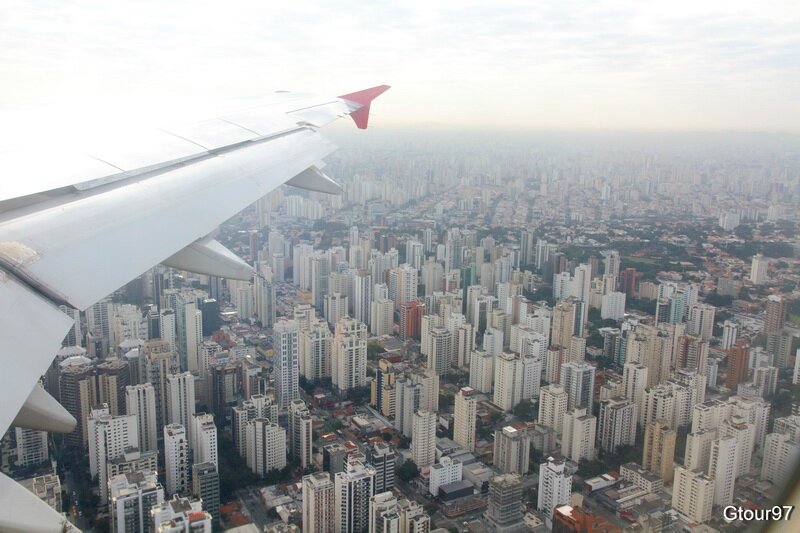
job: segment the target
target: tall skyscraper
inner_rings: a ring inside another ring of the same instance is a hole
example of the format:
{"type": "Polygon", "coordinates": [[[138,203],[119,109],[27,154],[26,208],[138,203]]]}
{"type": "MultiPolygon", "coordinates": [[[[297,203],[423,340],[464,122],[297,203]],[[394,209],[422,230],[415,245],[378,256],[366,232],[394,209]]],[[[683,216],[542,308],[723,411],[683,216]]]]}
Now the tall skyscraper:
{"type": "Polygon", "coordinates": [[[493,465],[503,473],[516,473],[524,476],[529,470],[530,458],[531,435],[528,427],[524,426],[506,426],[501,429],[495,430],[494,456],[493,465]]]}
{"type": "Polygon", "coordinates": [[[595,446],[597,419],[589,413],[585,407],[568,410],[564,418],[562,438],[562,452],[564,456],[576,462],[583,460],[581,459],[592,460],[595,458],[595,446]]]}
{"type": "Polygon", "coordinates": [[[539,400],[539,407],[538,420],[539,424],[545,425],[554,429],[557,434],[562,434],[564,416],[567,412],[568,396],[565,390],[560,385],[550,385],[541,388],[539,400]]]}
{"type": "Polygon", "coordinates": [[[220,496],[219,487],[219,475],[217,464],[210,462],[203,462],[192,465],[192,495],[197,498],[201,499],[203,503],[203,509],[211,515],[213,522],[218,523],[219,519],[220,496]]]}
{"type": "Polygon", "coordinates": [[[595,367],[586,363],[581,363],[569,362],[562,365],[560,376],[560,383],[567,394],[568,400],[567,409],[581,408],[591,409],[593,401],[594,391],[594,387],[595,367]]]}
{"type": "Polygon", "coordinates": [[[523,374],[522,361],[519,355],[507,352],[503,352],[495,360],[495,371],[493,403],[505,411],[509,411],[522,401],[522,382],[523,374]]]}
{"type": "Polygon", "coordinates": [[[552,517],[554,507],[568,503],[572,487],[572,475],[566,471],[564,461],[548,457],[544,463],[540,464],[539,471],[539,477],[537,509],[547,517],[552,517]]]}
{"type": "Polygon", "coordinates": [[[303,520],[304,532],[334,533],[337,522],[337,517],[335,511],[335,489],[334,484],[327,472],[317,472],[303,477],[302,483],[303,491],[303,520]]]}
{"type": "Polygon", "coordinates": [[[714,480],[700,471],[695,471],[679,466],[675,470],[675,480],[673,486],[672,507],[699,524],[712,519],[712,509],[714,497],[714,480]]]}
{"type": "Polygon", "coordinates": [[[454,424],[453,437],[454,441],[468,451],[475,451],[475,436],[477,413],[477,400],[474,389],[467,387],[462,387],[455,396],[454,409],[454,424]]]}
{"type": "Polygon", "coordinates": [[[743,338],[736,341],[733,347],[729,350],[728,363],[728,368],[726,382],[726,387],[735,391],[737,385],[746,381],[747,379],[750,350],[749,339],[743,338]]]}
{"type": "Polygon", "coordinates": [[[108,470],[107,466],[109,461],[123,454],[130,448],[138,448],[139,443],[136,417],[132,415],[114,416],[110,415],[107,404],[103,404],[98,408],[92,410],[87,421],[89,440],[89,459],[90,473],[92,477],[97,476],[100,490],[100,500],[103,504],[108,502],[108,488],[107,481],[108,470]]]}
{"type": "Polygon", "coordinates": [[[164,425],[164,450],[166,477],[166,487],[167,493],[171,496],[177,494],[186,494],[189,490],[189,451],[190,453],[189,443],[184,426],[177,424],[164,425]]]}
{"type": "Polygon", "coordinates": [[[751,263],[750,280],[754,285],[762,285],[767,281],[769,260],[760,253],[753,256],[751,263]]]}
{"type": "MultiPolygon", "coordinates": [[[[517,474],[505,474],[489,479],[489,493],[487,509],[485,513],[485,517],[493,531],[521,532],[527,529],[524,524],[520,504],[523,491],[521,477],[517,474]]],[[[541,488],[539,494],[541,495],[541,488]]]]}
{"type": "Polygon", "coordinates": [[[299,371],[298,342],[299,332],[297,324],[294,320],[285,320],[281,319],[274,326],[274,344],[275,350],[273,375],[275,380],[276,394],[276,399],[280,408],[286,408],[294,400],[299,398],[299,371]]]}
{"type": "Polygon", "coordinates": [[[374,482],[375,470],[370,466],[365,466],[361,461],[351,458],[346,462],[344,471],[336,473],[334,477],[335,502],[334,521],[336,533],[343,533],[361,531],[367,531],[369,522],[369,501],[374,493],[374,482]]]}
{"type": "Polygon", "coordinates": [[[179,372],[178,355],[167,340],[154,339],[145,342],[143,349],[144,353],[144,383],[149,383],[154,387],[156,408],[156,424],[159,429],[167,424],[169,419],[168,414],[169,392],[167,387],[168,381],[168,376],[179,372]]]}
{"type": "Polygon", "coordinates": [[[157,450],[157,430],[155,392],[154,387],[149,383],[126,387],[126,412],[127,414],[136,416],[139,439],[139,446],[142,451],[153,451],[157,450]]]}
{"type": "Polygon", "coordinates": [[[411,447],[412,460],[420,468],[432,465],[435,461],[436,451],[436,412],[426,411],[421,410],[414,413],[413,418],[412,440],[411,447]]]}
{"type": "Polygon", "coordinates": [[[636,406],[632,401],[620,397],[600,401],[600,414],[598,424],[598,444],[601,451],[613,453],[619,445],[635,445],[636,423],[636,406]]]}
{"type": "MultiPolygon", "coordinates": [[[[167,420],[168,424],[178,424],[186,428],[191,428],[191,421],[195,411],[195,394],[194,375],[189,372],[180,373],[167,376],[167,420]]],[[[191,446],[191,434],[187,435],[191,446]]]]}
{"type": "Polygon", "coordinates": [[[117,475],[110,479],[110,503],[109,510],[111,525],[111,530],[115,533],[142,532],[152,531],[151,509],[158,507],[164,500],[164,488],[159,484],[156,470],[151,472],[130,472],[117,475]]]}
{"type": "Polygon", "coordinates": [[[209,463],[218,464],[217,428],[216,427],[213,414],[207,413],[193,413],[190,420],[191,434],[190,445],[192,449],[192,461],[194,464],[203,463],[209,463]]]}
{"type": "Polygon", "coordinates": [[[95,403],[95,381],[93,377],[93,372],[89,359],[83,356],[74,356],[66,359],[59,364],[59,380],[60,402],[64,407],[77,421],[75,429],[64,436],[64,443],[68,446],[78,447],[84,449],[88,447],[88,434],[86,422],[95,403]]]}
{"type": "Polygon", "coordinates": [[[249,421],[246,429],[247,447],[247,465],[255,473],[262,476],[275,469],[280,470],[286,466],[286,431],[276,423],[264,418],[256,418],[249,421]]]}
{"type": "Polygon", "coordinates": [[[677,435],[675,430],[671,429],[669,424],[663,420],[657,420],[647,424],[645,428],[644,446],[642,467],[657,474],[666,482],[672,481],[674,468],[673,466],[674,460],[676,440],[677,435]]]}
{"type": "Polygon", "coordinates": [[[367,328],[365,324],[354,319],[343,318],[336,325],[336,332],[333,340],[332,355],[332,384],[341,392],[346,392],[352,389],[366,386],[367,346],[367,328]]]}
{"type": "Polygon", "coordinates": [[[375,484],[374,493],[379,493],[393,490],[395,486],[396,452],[386,443],[377,441],[372,443],[367,450],[367,459],[369,463],[376,470],[374,486],[375,484]]]}
{"type": "Polygon", "coordinates": [[[710,453],[708,476],[714,480],[714,504],[723,506],[732,504],[733,498],[733,494],[735,481],[737,476],[736,445],[736,438],[732,436],[715,439],[711,444],[711,455],[710,453]]]}
{"type": "Polygon", "coordinates": [[[300,465],[304,469],[312,465],[312,452],[313,432],[311,415],[304,401],[298,399],[289,404],[289,437],[290,451],[292,456],[300,465]]]}

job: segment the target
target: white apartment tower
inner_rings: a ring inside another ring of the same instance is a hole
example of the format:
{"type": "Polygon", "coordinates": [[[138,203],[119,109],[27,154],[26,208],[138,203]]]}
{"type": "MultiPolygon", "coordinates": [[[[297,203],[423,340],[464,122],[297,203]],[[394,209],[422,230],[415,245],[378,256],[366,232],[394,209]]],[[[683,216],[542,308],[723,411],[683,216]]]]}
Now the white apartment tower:
{"type": "Polygon", "coordinates": [[[158,438],[156,420],[156,412],[155,391],[151,383],[126,386],[126,414],[136,416],[139,439],[139,447],[141,451],[153,451],[157,450],[157,442],[158,438]]]}
{"type": "Polygon", "coordinates": [[[312,465],[312,448],[313,436],[312,419],[309,411],[305,403],[301,400],[294,400],[289,406],[289,438],[290,450],[293,458],[299,462],[301,467],[304,469],[312,465]]]}
{"type": "Polygon", "coordinates": [[[188,493],[190,489],[190,473],[189,454],[190,452],[189,443],[184,426],[177,424],[164,425],[164,446],[167,494],[171,495],[188,493]]]}
{"type": "Polygon", "coordinates": [[[548,457],[545,463],[542,463],[539,468],[538,500],[537,509],[546,516],[552,516],[553,510],[556,506],[568,504],[572,488],[572,475],[567,473],[565,469],[565,464],[563,460],[556,460],[552,457],[548,457]]]}
{"type": "Polygon", "coordinates": [[[299,330],[297,324],[294,320],[282,320],[277,321],[274,327],[274,345],[275,349],[273,374],[275,381],[277,403],[280,408],[285,408],[294,400],[299,398],[299,359],[298,352],[299,330]]]}
{"type": "Polygon", "coordinates": [[[695,522],[700,523],[706,522],[712,518],[712,508],[714,497],[714,480],[700,471],[695,471],[679,466],[675,468],[672,501],[672,507],[695,522]]]}
{"type": "MultiPolygon", "coordinates": [[[[184,373],[171,375],[167,377],[167,420],[169,424],[178,424],[187,428],[191,428],[191,420],[192,416],[195,412],[195,393],[194,376],[189,371],[184,373]]],[[[191,435],[188,435],[189,441],[191,444],[191,435]]]]}
{"type": "Polygon", "coordinates": [[[369,515],[369,502],[374,492],[374,484],[375,470],[370,466],[366,466],[359,460],[350,457],[345,464],[345,470],[335,474],[334,481],[335,500],[334,515],[334,533],[347,533],[361,531],[368,531],[369,515]]]}
{"type": "Polygon", "coordinates": [[[476,391],[469,387],[462,387],[459,392],[455,395],[454,410],[454,427],[453,440],[465,449],[469,451],[475,451],[475,438],[477,411],[477,402],[476,391]]]}
{"type": "Polygon", "coordinates": [[[218,464],[217,428],[216,427],[213,414],[207,413],[196,413],[192,415],[191,422],[192,436],[190,443],[192,450],[192,464],[209,463],[218,464]]]}
{"type": "Polygon", "coordinates": [[[286,465],[286,431],[277,424],[265,418],[255,418],[247,424],[247,465],[255,473],[262,476],[275,469],[283,469],[286,465]]]}
{"type": "Polygon", "coordinates": [[[332,357],[332,383],[341,393],[352,389],[366,386],[367,340],[367,328],[365,324],[354,319],[342,318],[336,325],[336,332],[333,340],[332,357]]]}
{"type": "Polygon", "coordinates": [[[436,453],[436,412],[426,411],[417,411],[413,417],[413,422],[411,451],[412,459],[416,465],[420,468],[432,465],[435,461],[436,453]]]}
{"type": "Polygon", "coordinates": [[[92,477],[97,476],[99,481],[101,503],[105,504],[108,500],[107,467],[108,462],[124,454],[126,449],[139,447],[137,421],[134,415],[113,416],[109,415],[107,403],[91,411],[87,423],[89,446],[89,464],[92,477]]]}
{"type": "Polygon", "coordinates": [[[580,462],[581,459],[593,460],[595,456],[595,447],[597,418],[587,413],[587,408],[577,408],[568,411],[564,417],[561,449],[564,456],[576,462],[580,462]]]}
{"type": "Polygon", "coordinates": [[[539,399],[538,423],[553,428],[557,434],[561,434],[563,429],[563,422],[567,409],[568,399],[567,394],[561,386],[557,385],[550,385],[541,388],[539,399]]]}
{"type": "Polygon", "coordinates": [[[335,495],[334,484],[327,472],[316,472],[309,475],[304,476],[302,481],[303,501],[303,519],[304,531],[318,533],[334,533],[336,520],[335,507],[335,495]]]}
{"type": "Polygon", "coordinates": [[[495,371],[493,403],[505,411],[509,411],[522,400],[522,382],[523,374],[522,361],[519,355],[507,352],[503,352],[495,359],[495,371]]]}

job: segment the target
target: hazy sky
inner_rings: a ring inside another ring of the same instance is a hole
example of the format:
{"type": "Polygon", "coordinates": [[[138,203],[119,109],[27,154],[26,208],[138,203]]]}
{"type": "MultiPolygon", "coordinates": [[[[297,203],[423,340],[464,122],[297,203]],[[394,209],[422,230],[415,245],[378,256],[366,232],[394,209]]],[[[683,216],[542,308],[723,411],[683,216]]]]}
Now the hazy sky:
{"type": "Polygon", "coordinates": [[[155,111],[181,103],[291,89],[337,95],[381,83],[394,86],[375,106],[373,124],[504,127],[534,129],[579,129],[800,131],[800,1],[686,2],[549,1],[495,2],[463,0],[313,2],[260,0],[255,2],[150,0],[125,1],[0,1],[0,107],[65,106],[74,111],[106,106],[155,111]]]}

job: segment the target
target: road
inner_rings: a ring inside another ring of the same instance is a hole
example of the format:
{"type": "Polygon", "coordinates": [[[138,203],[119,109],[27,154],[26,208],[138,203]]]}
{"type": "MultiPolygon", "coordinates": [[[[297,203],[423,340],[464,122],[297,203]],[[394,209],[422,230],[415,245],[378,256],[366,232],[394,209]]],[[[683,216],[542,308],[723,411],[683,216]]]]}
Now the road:
{"type": "Polygon", "coordinates": [[[73,497],[73,491],[75,491],[75,485],[72,473],[70,470],[65,470],[62,486],[62,490],[66,491],[69,496],[70,504],[69,509],[64,509],[69,522],[85,533],[89,533],[93,531],[90,527],[86,519],[78,515],[77,497],[73,497]]]}
{"type": "Polygon", "coordinates": [[[267,515],[267,511],[262,502],[258,490],[250,488],[251,489],[242,489],[236,492],[243,509],[257,527],[262,531],[264,526],[269,520],[267,515]]]}

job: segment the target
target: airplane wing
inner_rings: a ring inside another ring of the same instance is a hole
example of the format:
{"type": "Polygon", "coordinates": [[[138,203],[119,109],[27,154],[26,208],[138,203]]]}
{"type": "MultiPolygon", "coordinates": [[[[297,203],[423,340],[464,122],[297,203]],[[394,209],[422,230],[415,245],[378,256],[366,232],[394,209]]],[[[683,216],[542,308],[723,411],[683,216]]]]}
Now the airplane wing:
{"type": "MultiPolygon", "coordinates": [[[[217,226],[282,184],[328,193],[339,193],[340,187],[322,172],[324,158],[335,149],[316,129],[349,114],[359,128],[367,128],[370,102],[390,87],[380,86],[339,97],[324,97],[294,93],[278,93],[269,103],[199,122],[158,130],[123,140],[112,139],[79,152],[45,151],[41,146],[27,152],[0,152],[0,333],[4,371],[0,375],[0,431],[12,425],[56,432],[71,432],[76,420],[36,384],[54,357],[73,320],[58,309],[62,303],[82,311],[160,262],[194,272],[236,279],[250,279],[254,269],[208,236],[217,226]]],[[[13,511],[23,504],[35,505],[24,488],[0,476],[0,531],[58,531],[64,520],[43,503],[37,511],[20,516],[13,511]]]]}

